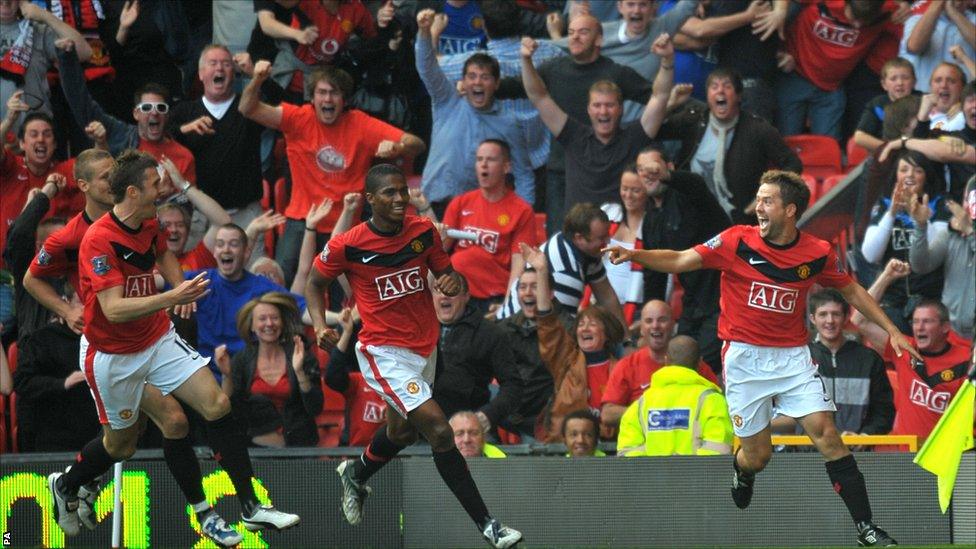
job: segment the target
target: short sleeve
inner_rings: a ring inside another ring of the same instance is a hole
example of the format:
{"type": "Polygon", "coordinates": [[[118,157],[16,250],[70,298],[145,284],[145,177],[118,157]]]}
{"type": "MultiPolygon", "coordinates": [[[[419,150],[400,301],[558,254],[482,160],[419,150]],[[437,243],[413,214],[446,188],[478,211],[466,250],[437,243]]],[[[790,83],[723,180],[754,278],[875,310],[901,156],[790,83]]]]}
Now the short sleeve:
{"type": "Polygon", "coordinates": [[[736,246],[739,239],[739,231],[737,227],[731,227],[701,244],[697,245],[692,248],[702,257],[702,268],[723,270],[730,265],[734,255],[736,246]]]}
{"type": "Polygon", "coordinates": [[[526,209],[523,213],[519,220],[519,225],[513,235],[512,242],[512,254],[521,253],[520,243],[525,243],[531,246],[537,246],[538,244],[536,237],[536,221],[534,213],[530,209],[526,209]]]}
{"type": "Polygon", "coordinates": [[[301,131],[306,125],[306,122],[302,107],[291,104],[283,101],[280,105],[282,112],[282,116],[279,128],[288,139],[289,133],[301,131]]]}
{"type": "Polygon", "coordinates": [[[881,134],[884,113],[883,108],[879,101],[875,100],[868,103],[865,107],[858,124],[857,129],[875,137],[880,138],[881,134]]]}
{"type": "Polygon", "coordinates": [[[449,201],[442,218],[442,223],[448,227],[455,228],[459,228],[459,223],[460,221],[458,213],[461,208],[460,202],[463,197],[459,196],[449,201]]]}
{"type": "Polygon", "coordinates": [[[590,264],[584,266],[584,272],[583,274],[585,283],[591,283],[599,281],[607,277],[605,268],[601,260],[597,260],[589,263],[590,264]]]}
{"type": "Polygon", "coordinates": [[[630,404],[628,401],[630,392],[629,380],[625,373],[633,366],[634,357],[639,353],[634,353],[618,362],[611,372],[601,399],[601,406],[607,404],[614,404],[622,406],[626,406],[630,404]]]}
{"type": "Polygon", "coordinates": [[[817,279],[820,284],[828,287],[841,288],[850,284],[852,280],[849,274],[839,260],[832,246],[831,246],[828,251],[824,267],[817,279]]]}
{"type": "Polygon", "coordinates": [[[96,293],[117,286],[123,286],[124,278],[116,255],[112,249],[111,244],[107,239],[88,238],[82,241],[80,253],[79,269],[84,277],[90,280],[92,292],[96,293]]]}
{"type": "Polygon", "coordinates": [[[344,273],[346,269],[344,242],[344,238],[336,237],[325,244],[322,250],[316,257],[313,263],[314,268],[323,276],[329,279],[333,279],[344,273]]]}
{"type": "Polygon", "coordinates": [[[586,133],[586,128],[580,123],[571,117],[567,117],[566,121],[560,133],[556,138],[561,145],[568,151],[573,150],[575,143],[585,137],[586,133]]]}
{"type": "Polygon", "coordinates": [[[29,266],[29,271],[33,277],[38,277],[53,278],[67,275],[72,270],[72,266],[68,260],[65,248],[65,242],[59,230],[48,237],[29,266]]]}

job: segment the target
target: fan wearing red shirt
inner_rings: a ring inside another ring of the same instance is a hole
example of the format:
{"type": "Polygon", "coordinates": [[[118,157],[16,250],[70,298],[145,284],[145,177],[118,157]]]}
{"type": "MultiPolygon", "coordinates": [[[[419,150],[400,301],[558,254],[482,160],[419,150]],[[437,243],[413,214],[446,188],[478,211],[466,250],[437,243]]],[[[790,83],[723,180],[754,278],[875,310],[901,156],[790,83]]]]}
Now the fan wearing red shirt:
{"type": "Polygon", "coordinates": [[[777,413],[796,418],[826,460],[827,473],[834,488],[840,495],[854,520],[859,546],[895,544],[893,538],[872,523],[872,513],[864,481],[852,454],[842,441],[833,420],[834,407],[809,353],[804,313],[807,293],[814,284],[837,288],[848,302],[887,332],[896,355],[920,356],[867,292],[847,275],[834,253],[831,244],[798,230],[796,224],[809,202],[810,191],[798,174],[774,169],[763,174],[756,197],[757,226],[735,225],[705,243],[683,251],[663,250],[629,250],[619,247],[607,248],[611,262],[636,261],[650,269],[674,274],[706,268],[721,270],[719,336],[724,342],[722,354],[728,405],[736,435],[740,437],[741,446],[734,456],[733,502],[742,510],[751,502],[756,473],[764,469],[771,456],[770,421],[775,407],[777,413]]]}
{"type": "MultiPolygon", "coordinates": [[[[922,299],[916,306],[912,315],[913,344],[917,345],[921,359],[894,353],[887,333],[861,315],[855,314],[852,320],[875,349],[884,349],[885,361],[894,364],[898,378],[895,394],[896,415],[891,434],[917,435],[920,444],[927,438],[945,411],[949,403],[965,381],[970,363],[972,343],[952,332],[947,307],[936,299],[922,299]]],[[[890,285],[910,274],[909,264],[892,258],[868,291],[873,296],[882,295],[890,285]]]]}
{"type": "Polygon", "coordinates": [[[778,103],[777,126],[782,135],[802,134],[808,117],[811,125],[811,132],[840,139],[841,121],[845,108],[845,95],[842,85],[846,77],[853,71],[860,61],[869,55],[875,43],[887,30],[890,14],[897,8],[893,0],[803,0],[803,7],[788,29],[786,43],[787,52],[795,62],[795,70],[782,76],[776,86],[778,103]]]}
{"type": "MultiPolygon", "coordinates": [[[[651,378],[656,371],[667,364],[667,348],[673,334],[675,323],[670,305],[662,300],[650,300],[642,307],[640,317],[640,336],[647,344],[635,352],[619,360],[611,372],[601,399],[600,422],[606,426],[616,428],[628,406],[639,398],[649,386],[651,378]]],[[[705,362],[700,360],[697,369],[699,374],[714,383],[719,384],[715,374],[705,362]]]]}
{"type": "MultiPolygon", "coordinates": [[[[0,257],[5,246],[8,228],[18,216],[26,203],[30,189],[43,187],[48,174],[59,173],[67,179],[68,183],[53,199],[47,217],[69,218],[84,208],[84,198],[79,191],[73,177],[74,158],[58,163],[54,157],[57,144],[54,135],[54,123],[50,116],[42,112],[32,112],[26,116],[18,131],[19,145],[24,152],[23,156],[10,154],[0,146],[0,197],[0,257]]],[[[2,126],[6,127],[21,112],[16,108],[8,108],[11,103],[24,105],[16,92],[8,103],[7,115],[2,126]]],[[[0,268],[4,267],[0,258],[0,268]]]]}
{"type": "Polygon", "coordinates": [[[537,245],[534,213],[531,206],[516,194],[506,183],[511,171],[509,144],[501,140],[487,139],[480,144],[476,151],[475,168],[479,189],[467,192],[453,199],[445,210],[443,222],[447,227],[473,232],[477,235],[476,241],[445,239],[448,249],[454,248],[451,257],[454,268],[468,279],[472,301],[486,312],[491,301],[500,302],[523,270],[525,264],[518,244],[537,245]]]}
{"type": "Polygon", "coordinates": [[[363,503],[369,492],[364,483],[422,432],[431,446],[436,467],[443,480],[493,547],[511,547],[521,539],[521,534],[492,518],[455,443],[449,422],[432,395],[439,327],[428,282],[429,271],[436,277],[432,286],[445,295],[458,295],[462,285],[447,256],[438,233],[429,219],[404,215],[409,201],[408,186],[401,170],[387,163],[370,168],[365,181],[365,196],[372,209],[371,219],[333,238],[316,259],[305,289],[307,308],[314,325],[319,345],[328,351],[339,342],[339,334],[325,324],[325,293],[335,278],[345,273],[363,322],[355,350],[360,369],[370,386],[388,402],[390,411],[386,428],[379,429],[360,459],[343,461],[337,469],[343,488],[342,507],[346,520],[353,525],[360,523],[363,503]]]}
{"type": "MultiPolygon", "coordinates": [[[[275,257],[285,272],[286,281],[290,284],[297,268],[298,256],[305,229],[305,218],[310,206],[329,199],[338,204],[348,192],[363,192],[363,180],[374,158],[389,159],[414,157],[425,149],[424,143],[417,137],[357,110],[344,111],[345,101],[353,92],[353,80],[344,71],[330,67],[315,69],[307,81],[312,103],[300,106],[283,103],[276,107],[259,101],[260,86],[270,75],[271,64],[262,60],[255,65],[253,78],[242,94],[239,109],[242,114],[266,127],[281,130],[285,137],[287,155],[293,176],[290,202],[284,213],[287,218],[284,237],[278,243],[275,257]]],[[[341,212],[336,208],[322,220],[317,228],[320,234],[330,235],[341,212]]]]}
{"type": "MultiPolygon", "coordinates": [[[[67,535],[78,534],[77,504],[69,505],[77,496],[78,489],[109,469],[112,463],[132,456],[139,433],[138,417],[144,394],[173,395],[196,409],[205,419],[212,448],[232,480],[243,507],[243,520],[248,529],[286,528],[298,523],[299,518],[259,504],[251,485],[252,470],[244,438],[230,414],[230,403],[205,367],[208,361],[177,336],[164,309],[182,309],[206,293],[208,281],[201,276],[185,282],[174,256],[166,249],[164,234],[155,219],[155,201],[160,196],[161,180],[155,159],[143,152],[130,151],[122,155],[108,182],[115,206],[92,224],[82,239],[78,257],[79,277],[78,293],[85,303],[84,334],[80,348],[83,368],[105,431],[86,445],[68,472],[51,474],[48,478],[58,524],[67,535]],[[153,274],[157,268],[175,289],[158,295],[153,274]]],[[[219,525],[210,524],[211,536],[225,546],[241,539],[219,519],[219,525]],[[219,529],[222,535],[211,535],[219,529]]],[[[181,489],[188,475],[177,475],[181,489]]],[[[181,460],[196,462],[191,452],[181,460]]]]}

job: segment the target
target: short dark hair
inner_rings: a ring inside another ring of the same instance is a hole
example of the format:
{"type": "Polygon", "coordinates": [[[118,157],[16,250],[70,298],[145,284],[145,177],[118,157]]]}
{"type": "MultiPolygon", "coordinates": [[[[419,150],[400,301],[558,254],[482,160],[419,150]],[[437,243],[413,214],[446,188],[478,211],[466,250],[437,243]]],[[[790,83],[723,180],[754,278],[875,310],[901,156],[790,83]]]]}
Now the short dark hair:
{"type": "Polygon", "coordinates": [[[133,101],[134,106],[142,102],[142,96],[146,94],[153,94],[161,96],[164,102],[168,103],[170,98],[169,91],[165,86],[154,82],[148,82],[140,87],[134,94],[133,101]]]}
{"type": "Polygon", "coordinates": [[[50,126],[53,132],[55,125],[52,117],[46,113],[41,111],[34,111],[27,114],[17,133],[18,140],[23,140],[26,133],[26,128],[32,121],[39,120],[46,122],[50,126]]]}
{"type": "Polygon", "coordinates": [[[462,77],[467,73],[469,66],[474,65],[486,69],[488,69],[496,80],[500,79],[500,69],[498,61],[493,57],[485,53],[477,52],[468,57],[463,66],[462,77]]]}
{"type": "Polygon", "coordinates": [[[388,177],[396,176],[405,180],[405,176],[400,168],[392,164],[386,163],[374,165],[367,173],[365,183],[365,193],[374,193],[385,184],[388,177]]]}
{"type": "Polygon", "coordinates": [[[974,95],[976,95],[976,80],[971,80],[963,88],[961,97],[964,98],[974,95]]]}
{"type": "Polygon", "coordinates": [[[66,225],[67,219],[63,217],[52,217],[42,220],[38,223],[37,230],[49,227],[66,225]]]}
{"type": "Polygon", "coordinates": [[[658,144],[651,144],[644,147],[639,151],[637,156],[639,156],[647,153],[656,152],[660,155],[665,162],[670,162],[670,158],[666,151],[658,144]]]}
{"type": "Polygon", "coordinates": [[[825,288],[810,295],[808,309],[810,315],[815,314],[818,308],[829,303],[836,303],[841,305],[845,318],[850,314],[850,305],[839,291],[833,288],[825,288]]]}
{"type": "Polygon", "coordinates": [[[232,222],[219,225],[217,231],[225,229],[237,231],[240,235],[243,242],[245,249],[248,245],[249,239],[247,234],[245,230],[238,225],[232,222]]]}
{"type": "Polygon", "coordinates": [[[637,169],[637,165],[636,162],[629,162],[624,168],[622,171],[622,175],[628,173],[636,174],[638,173],[637,169]]]}
{"type": "Polygon", "coordinates": [[[520,33],[521,10],[516,3],[509,0],[483,0],[480,7],[484,23],[485,32],[491,40],[495,40],[510,37],[518,37],[520,33]]]}
{"type": "Polygon", "coordinates": [[[507,142],[501,139],[493,138],[487,138],[480,142],[479,146],[486,144],[493,144],[498,146],[503,152],[506,160],[511,160],[511,148],[507,142]]]}
{"type": "Polygon", "coordinates": [[[328,83],[335,89],[339,90],[344,100],[348,100],[352,97],[355,87],[352,77],[345,71],[339,68],[327,65],[318,67],[311,72],[307,79],[306,88],[306,92],[309,97],[313,97],[315,88],[320,81],[328,83]]]}
{"type": "Polygon", "coordinates": [[[876,23],[881,18],[884,4],[875,0],[847,0],[846,4],[850,7],[853,18],[859,22],[866,25],[876,23]]]}
{"type": "Polygon", "coordinates": [[[594,413],[587,408],[582,408],[571,412],[564,417],[561,430],[561,436],[565,439],[568,421],[574,419],[580,419],[589,421],[591,423],[594,436],[594,440],[599,441],[599,423],[594,413]]]}
{"type": "MultiPolygon", "coordinates": [[[[945,187],[944,177],[929,158],[922,153],[917,151],[907,149],[899,150],[897,158],[899,162],[903,160],[910,165],[914,167],[921,168],[925,174],[925,183],[923,191],[933,197],[940,193],[940,189],[945,187]]],[[[897,161],[893,173],[892,171],[893,181],[897,174],[897,161]]]]}
{"type": "Polygon", "coordinates": [[[563,226],[563,236],[571,240],[574,234],[579,234],[588,236],[590,232],[590,224],[595,220],[599,220],[609,224],[609,219],[606,213],[600,208],[588,202],[584,202],[573,205],[565,216],[563,226]]]}
{"type": "Polygon", "coordinates": [[[950,322],[950,315],[948,309],[945,304],[938,299],[932,298],[922,298],[916,305],[913,311],[923,307],[933,308],[937,311],[939,318],[942,323],[950,322]]]}
{"type": "Polygon", "coordinates": [[[92,173],[92,166],[97,162],[106,159],[114,160],[110,153],[104,150],[91,148],[84,150],[77,156],[73,170],[73,175],[76,180],[80,179],[90,182],[96,174],[92,173]]]}
{"type": "Polygon", "coordinates": [[[771,170],[764,173],[760,180],[760,185],[765,184],[770,184],[778,186],[783,204],[784,208],[790,204],[794,204],[796,208],[796,218],[798,221],[808,207],[811,195],[809,188],[801,177],[797,174],[793,172],[782,170],[771,170]]]}
{"type": "Polygon", "coordinates": [[[705,86],[707,90],[713,80],[722,78],[726,78],[730,80],[737,95],[741,95],[743,91],[743,82],[740,74],[735,69],[728,67],[718,67],[709,73],[706,79],[705,86]]]}
{"type": "Polygon", "coordinates": [[[158,165],[156,160],[151,155],[135,149],[130,149],[125,151],[118,157],[115,169],[109,177],[110,191],[113,197],[113,202],[117,204],[123,202],[128,187],[132,185],[142,190],[145,180],[145,170],[151,168],[155,169],[158,165]]]}

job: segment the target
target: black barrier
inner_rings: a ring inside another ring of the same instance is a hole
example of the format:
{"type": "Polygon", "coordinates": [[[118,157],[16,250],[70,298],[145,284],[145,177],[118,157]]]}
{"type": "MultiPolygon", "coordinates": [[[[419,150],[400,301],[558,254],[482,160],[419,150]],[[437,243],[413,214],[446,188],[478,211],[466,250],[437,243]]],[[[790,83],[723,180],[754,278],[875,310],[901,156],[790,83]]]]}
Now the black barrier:
{"type": "MultiPolygon", "coordinates": [[[[730,457],[604,458],[519,457],[469,460],[469,466],[493,514],[526,534],[526,547],[719,547],[853,546],[853,526],[840,498],[831,489],[821,458],[815,454],[777,454],[758,480],[752,506],[744,512],[735,508],[729,499],[730,457]]],[[[337,460],[257,452],[258,495],[269,493],[275,506],[302,515],[302,524],[286,532],[249,535],[240,547],[389,548],[484,547],[481,537],[442,482],[429,456],[419,456],[395,460],[371,480],[363,524],[355,528],[343,522],[339,507],[340,487],[334,471],[337,460]]],[[[976,455],[964,455],[952,514],[939,513],[935,478],[912,463],[910,453],[861,453],[856,456],[867,481],[876,520],[903,544],[973,543],[976,500],[976,455]]],[[[127,461],[123,484],[125,547],[214,547],[196,535],[184,500],[161,460],[127,461]]],[[[1,527],[13,547],[64,547],[65,539],[51,517],[46,475],[67,463],[65,459],[4,456],[0,491],[3,507],[1,527]]],[[[206,493],[221,514],[232,522],[240,519],[228,477],[208,460],[203,463],[206,493]]],[[[112,490],[108,486],[96,504],[101,521],[96,530],[68,540],[68,547],[110,547],[112,490]]]]}

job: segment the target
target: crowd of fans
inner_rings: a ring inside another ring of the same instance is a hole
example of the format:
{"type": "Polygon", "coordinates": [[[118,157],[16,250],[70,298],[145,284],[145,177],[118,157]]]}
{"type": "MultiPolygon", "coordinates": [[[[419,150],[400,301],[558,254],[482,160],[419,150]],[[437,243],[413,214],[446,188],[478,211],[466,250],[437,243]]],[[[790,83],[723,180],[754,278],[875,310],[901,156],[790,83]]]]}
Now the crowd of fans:
{"type": "MultiPolygon", "coordinates": [[[[329,321],[342,332],[331,354],[315,348],[302,295],[311,262],[331,238],[370,217],[363,197],[365,172],[375,163],[393,163],[409,176],[412,213],[434,219],[464,285],[459,296],[431,295],[441,328],[433,396],[446,413],[463,456],[505,457],[503,443],[565,443],[568,456],[604,455],[599,442],[615,442],[618,456],[731,453],[732,431],[723,393],[717,271],[699,271],[673,276],[604,260],[603,247],[686,249],[735,224],[754,224],[758,179],[768,168],[802,172],[805,166],[784,135],[828,135],[852,156],[859,147],[867,157],[858,185],[848,265],[927,360],[923,363],[895,356],[882,329],[855,313],[836,290],[822,290],[810,298],[811,352],[837,408],[836,423],[843,433],[928,435],[970,368],[976,311],[976,148],[976,0],[216,0],[0,0],[0,101],[3,105],[0,158],[0,320],[3,342],[0,388],[5,396],[3,445],[25,451],[77,451],[100,427],[78,360],[82,316],[72,280],[52,275],[49,236],[79,211],[92,221],[113,206],[105,182],[119,153],[136,148],[156,157],[166,185],[157,215],[188,280],[205,273],[211,288],[192,313],[173,314],[179,333],[205,357],[254,446],[366,445],[391,410],[365,383],[353,355],[360,317],[341,279],[329,291],[329,321]]],[[[775,432],[795,433],[793,418],[776,417],[775,432]]],[[[150,426],[141,444],[161,443],[150,426]]]]}

